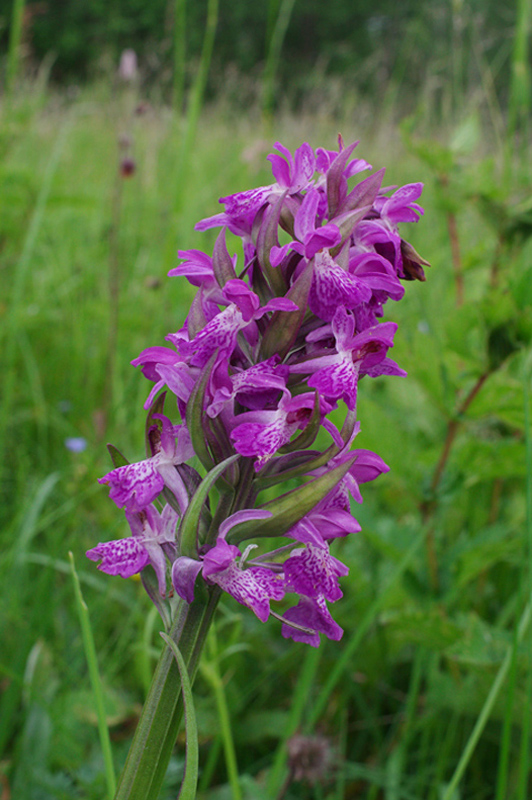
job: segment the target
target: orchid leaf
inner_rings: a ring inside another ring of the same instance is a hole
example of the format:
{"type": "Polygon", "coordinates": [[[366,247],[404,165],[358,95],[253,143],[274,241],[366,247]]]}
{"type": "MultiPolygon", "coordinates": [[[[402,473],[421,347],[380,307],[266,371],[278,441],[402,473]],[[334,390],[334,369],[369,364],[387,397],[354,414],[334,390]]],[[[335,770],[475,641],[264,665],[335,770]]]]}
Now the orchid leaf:
{"type": "Polygon", "coordinates": [[[128,465],[130,463],[126,457],[122,454],[120,450],[113,445],[109,443],[107,445],[107,449],[111,458],[114,467],[117,468],[128,465]]]}
{"type": "Polygon", "coordinates": [[[270,254],[272,247],[278,246],[278,228],[281,211],[286,195],[286,191],[278,200],[271,210],[265,214],[257,238],[257,255],[259,263],[264,273],[274,292],[278,296],[285,296],[287,288],[284,278],[280,269],[272,267],[270,259],[270,254]]]}
{"type": "Polygon", "coordinates": [[[159,634],[172,651],[176,661],[180,675],[185,719],[186,751],[184,776],[178,796],[178,800],[195,800],[197,788],[199,756],[198,734],[191,682],[185,661],[176,643],[164,633],[159,634]]]}
{"type": "Polygon", "coordinates": [[[186,417],[186,423],[191,439],[192,445],[196,454],[205,468],[209,471],[213,466],[214,462],[208,449],[203,425],[205,420],[204,405],[205,392],[218,354],[214,353],[204,368],[203,373],[197,382],[191,394],[187,404],[186,417]]]}
{"type": "Polygon", "coordinates": [[[282,536],[313,509],[338,483],[346,474],[357,458],[355,453],[351,458],[323,475],[259,507],[271,512],[272,516],[263,520],[249,520],[233,527],[227,539],[232,545],[251,537],[273,537],[282,536]]]}
{"type": "Polygon", "coordinates": [[[165,391],[158,395],[150,408],[146,419],[145,428],[145,448],[147,457],[150,457],[154,455],[150,441],[150,431],[154,425],[159,425],[160,423],[154,419],[154,414],[162,414],[164,410],[164,406],[166,395],[166,391],[165,391]]]}
{"type": "Polygon", "coordinates": [[[204,327],[208,323],[203,310],[202,297],[203,291],[201,286],[191,304],[187,318],[187,329],[189,337],[192,340],[204,327]]]}
{"type": "Polygon", "coordinates": [[[338,210],[340,214],[351,210],[364,208],[372,205],[377,196],[379,190],[385,173],[385,168],[382,168],[364,180],[357,184],[346,198],[338,210]]]}
{"type": "Polygon", "coordinates": [[[274,312],[264,333],[261,344],[260,359],[264,360],[276,354],[283,358],[285,357],[294,343],[304,318],[308,303],[308,298],[313,276],[313,262],[309,262],[287,293],[286,298],[295,302],[298,307],[298,311],[278,311],[274,312]]]}
{"type": "Polygon", "coordinates": [[[212,487],[225,470],[239,458],[238,453],[226,459],[212,469],[202,481],[191,500],[181,523],[179,536],[180,544],[180,555],[195,559],[197,556],[197,534],[201,516],[204,506],[207,501],[209,492],[212,487]]]}
{"type": "Polygon", "coordinates": [[[357,141],[341,151],[335,159],[327,173],[327,184],[328,212],[329,221],[333,219],[337,212],[340,200],[340,189],[343,177],[343,173],[349,158],[358,143],[357,141]]]}
{"type": "Polygon", "coordinates": [[[225,239],[225,228],[223,228],[216,240],[213,250],[213,269],[214,275],[221,289],[230,280],[235,279],[236,275],[233,264],[228,252],[225,239]]]}

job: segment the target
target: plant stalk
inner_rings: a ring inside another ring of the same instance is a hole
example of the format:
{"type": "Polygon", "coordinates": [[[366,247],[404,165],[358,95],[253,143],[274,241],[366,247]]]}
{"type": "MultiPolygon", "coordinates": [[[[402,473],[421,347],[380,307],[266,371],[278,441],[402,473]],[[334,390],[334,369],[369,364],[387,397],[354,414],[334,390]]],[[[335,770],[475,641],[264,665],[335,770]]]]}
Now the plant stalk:
{"type": "MultiPolygon", "coordinates": [[[[147,699],[143,708],[124,768],[120,778],[115,800],[155,800],[159,795],[173,748],[175,744],[183,712],[183,705],[179,672],[171,647],[166,647],[161,654],[147,699]]],[[[168,636],[178,645],[192,681],[194,678],[210,624],[220,596],[220,591],[216,586],[203,591],[197,586],[195,600],[191,605],[181,601],[168,636]]]]}

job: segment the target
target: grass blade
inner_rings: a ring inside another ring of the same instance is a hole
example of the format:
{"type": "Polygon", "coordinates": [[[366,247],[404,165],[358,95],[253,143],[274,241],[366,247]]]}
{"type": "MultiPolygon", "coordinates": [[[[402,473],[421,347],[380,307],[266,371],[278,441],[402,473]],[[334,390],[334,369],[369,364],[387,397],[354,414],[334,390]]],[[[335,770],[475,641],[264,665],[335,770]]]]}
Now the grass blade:
{"type": "Polygon", "coordinates": [[[161,636],[172,651],[177,663],[181,680],[185,720],[186,742],[185,773],[178,797],[181,800],[195,800],[198,776],[199,751],[197,726],[190,677],[183,657],[176,643],[167,635],[161,632],[161,636]]]}
{"type": "Polygon", "coordinates": [[[83,643],[88,666],[90,679],[96,707],[100,740],[104,761],[108,795],[110,799],[114,797],[116,786],[116,779],[114,769],[110,739],[107,725],[103,692],[98,666],[96,653],[88,609],[82,594],[79,578],[75,568],[73,553],[69,551],[69,557],[75,592],[76,604],[82,632],[83,643]]]}
{"type": "Polygon", "coordinates": [[[209,682],[214,693],[220,725],[220,734],[224,749],[226,768],[233,800],[242,800],[242,792],[240,787],[239,774],[228,706],[223,681],[219,669],[219,657],[216,633],[213,625],[209,633],[208,642],[210,654],[210,661],[202,660],[200,667],[203,676],[209,682]]]}
{"type": "MultiPolygon", "coordinates": [[[[525,364],[523,384],[526,455],[527,472],[526,481],[526,509],[528,556],[528,573],[526,581],[527,589],[526,596],[532,596],[532,438],[530,430],[530,414],[528,376],[525,364]]],[[[528,670],[526,682],[526,698],[524,706],[520,757],[519,764],[519,782],[518,795],[519,800],[525,800],[528,796],[528,780],[530,769],[530,705],[532,701],[532,641],[528,642],[528,670]]]]}
{"type": "Polygon", "coordinates": [[[532,603],[528,602],[522,615],[519,624],[515,643],[510,647],[493,683],[489,693],[457,766],[441,800],[453,800],[454,794],[463,775],[487,723],[495,702],[505,680],[513,660],[515,647],[520,644],[528,628],[532,614],[532,603]]]}

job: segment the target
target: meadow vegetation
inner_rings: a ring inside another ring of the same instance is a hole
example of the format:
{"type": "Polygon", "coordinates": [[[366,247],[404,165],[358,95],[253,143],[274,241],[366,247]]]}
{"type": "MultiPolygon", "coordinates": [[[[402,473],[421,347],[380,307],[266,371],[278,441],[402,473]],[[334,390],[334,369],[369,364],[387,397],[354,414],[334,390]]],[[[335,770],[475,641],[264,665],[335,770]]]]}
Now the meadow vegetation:
{"type": "MultiPolygon", "coordinates": [[[[377,169],[387,164],[386,185],[424,181],[424,220],[406,227],[408,240],[431,264],[425,284],[411,283],[393,318],[400,322],[393,356],[409,377],[361,381],[359,446],[379,452],[392,470],[365,489],[363,505],[353,509],[363,532],[336,543],[336,553],[350,568],[336,616],[346,632],[341,642],[323,642],[318,651],[283,639],[275,619],[264,625],[230,599],[223,601],[194,690],[200,733],[200,797],[209,800],[232,798],[223,743],[233,739],[242,795],[250,800],[364,798],[370,800],[525,800],[530,796],[530,710],[532,698],[532,448],[530,436],[530,338],[532,334],[532,175],[523,126],[511,137],[490,91],[466,98],[444,125],[435,125],[428,86],[413,115],[400,122],[400,100],[392,87],[380,108],[346,92],[337,103],[332,79],[296,115],[283,107],[265,122],[258,107],[238,108],[225,96],[204,107],[191,136],[182,118],[157,101],[147,102],[132,89],[105,81],[71,92],[51,90],[37,80],[4,98],[0,136],[0,322],[2,390],[0,404],[0,631],[0,796],[17,800],[98,800],[105,795],[105,775],[68,559],[73,552],[94,631],[116,770],[121,768],[161,645],[159,620],[139,582],[100,575],[83,554],[97,542],[124,536],[122,518],[96,479],[111,469],[105,444],[113,441],[132,460],[143,458],[143,403],[150,385],[128,362],[181,326],[193,293],[184,279],[166,277],[179,249],[211,249],[216,232],[194,232],[195,222],[218,211],[218,197],[270,181],[266,155],[276,140],[293,149],[303,142],[333,148],[340,130],[346,142],[361,139],[360,153],[377,169]],[[287,762],[287,743],[294,735],[317,736],[324,762],[319,781],[304,781],[287,762]],[[125,157],[134,159],[134,173],[124,178],[119,166],[125,157]],[[87,441],[80,453],[64,445],[73,436],[87,441]],[[229,730],[223,715],[221,697],[229,709],[229,730]]],[[[183,748],[176,748],[162,798],[175,798],[182,774],[183,748]]]]}

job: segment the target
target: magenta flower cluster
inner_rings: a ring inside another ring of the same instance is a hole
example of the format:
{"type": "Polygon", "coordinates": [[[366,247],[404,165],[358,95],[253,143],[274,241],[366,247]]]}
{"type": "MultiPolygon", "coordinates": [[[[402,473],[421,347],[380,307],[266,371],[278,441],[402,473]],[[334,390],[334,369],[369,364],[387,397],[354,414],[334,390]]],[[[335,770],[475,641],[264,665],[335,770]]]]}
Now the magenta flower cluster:
{"type": "Polygon", "coordinates": [[[362,502],[359,486],[389,469],[379,456],[365,449],[351,449],[359,430],[356,414],[358,383],[363,376],[406,375],[388,355],[397,325],[380,321],[386,301],[402,299],[403,280],[424,279],[423,260],[398,232],[398,223],[417,221],[423,210],[417,204],[422,184],[382,189],[383,169],[361,180],[360,175],[372,166],[352,155],[356,145],[344,146],[340,138],[338,151],[314,150],[305,142],[293,155],[279,143],[270,157],[274,183],[223,198],[224,211],[197,224],[198,231],[221,227],[211,256],[197,250],[179,251],[182,262],[168,274],[186,277],[198,290],[183,328],[166,336],[170,346],[148,347],[133,362],[154,385],[146,401],[148,458],[137,463],[121,463],[99,481],[110,486],[110,496],[125,512],[132,534],[126,538],[100,544],[86,553],[106,573],[126,577],[153,569],[159,601],[175,595],[192,604],[199,581],[227,592],[266,622],[271,613],[281,618],[283,636],[318,646],[321,633],[337,641],[343,633],[327,607],[342,597],[340,579],[349,569],[329,552],[332,540],[361,530],[350,510],[350,499],[362,502]],[[244,261],[239,265],[226,247],[226,229],[242,239],[244,261]],[[347,408],[340,431],[334,423],[342,401],[347,408]],[[284,493],[274,489],[289,480],[292,488],[284,493]],[[298,600],[291,606],[284,596],[292,592],[298,600]],[[325,450],[314,447],[327,438],[325,450]]]}

